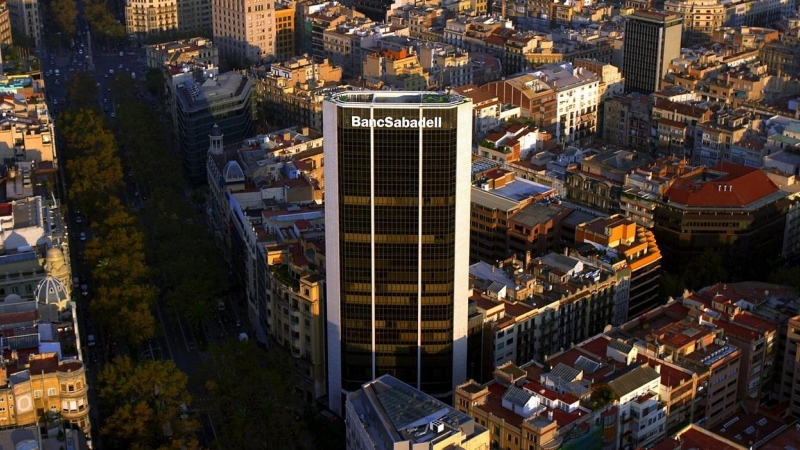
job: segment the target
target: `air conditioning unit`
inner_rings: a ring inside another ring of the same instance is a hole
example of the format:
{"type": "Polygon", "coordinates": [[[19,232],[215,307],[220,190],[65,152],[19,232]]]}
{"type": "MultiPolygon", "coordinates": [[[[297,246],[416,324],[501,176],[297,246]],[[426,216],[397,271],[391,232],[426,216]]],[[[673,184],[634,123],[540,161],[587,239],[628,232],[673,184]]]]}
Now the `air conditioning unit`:
{"type": "Polygon", "coordinates": [[[430,430],[436,433],[440,433],[444,431],[444,424],[440,421],[437,420],[430,423],[430,430]]]}

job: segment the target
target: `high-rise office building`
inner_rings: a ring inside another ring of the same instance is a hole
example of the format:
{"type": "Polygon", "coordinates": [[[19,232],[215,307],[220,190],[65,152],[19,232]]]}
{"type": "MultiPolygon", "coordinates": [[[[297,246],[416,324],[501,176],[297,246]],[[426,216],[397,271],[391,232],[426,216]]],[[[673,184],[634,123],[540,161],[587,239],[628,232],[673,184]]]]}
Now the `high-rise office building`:
{"type": "Polygon", "coordinates": [[[650,93],[659,90],[661,81],[667,70],[671,61],[680,56],[682,27],[682,17],[677,14],[664,13],[647,10],[636,10],[626,21],[623,43],[623,65],[622,69],[626,92],[633,92],[650,93]]]}
{"type": "Polygon", "coordinates": [[[326,195],[327,317],[329,400],[330,408],[341,412],[343,393],[357,390],[364,383],[387,373],[435,397],[449,398],[455,386],[466,378],[467,323],[472,105],[469,99],[450,93],[414,92],[350,92],[335,93],[323,105],[326,195]]]}

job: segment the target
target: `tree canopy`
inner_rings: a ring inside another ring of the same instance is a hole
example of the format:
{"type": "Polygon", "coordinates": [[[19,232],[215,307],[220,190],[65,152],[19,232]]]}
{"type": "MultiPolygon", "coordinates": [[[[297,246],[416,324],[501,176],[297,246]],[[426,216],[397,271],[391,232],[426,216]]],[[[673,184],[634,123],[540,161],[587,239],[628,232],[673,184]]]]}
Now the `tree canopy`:
{"type": "Polygon", "coordinates": [[[51,0],[50,5],[50,12],[52,16],[52,19],[60,30],[66,35],[72,35],[76,33],[77,5],[75,0],[51,0]]]}
{"type": "Polygon", "coordinates": [[[125,443],[133,448],[174,448],[175,441],[180,441],[182,445],[192,444],[189,448],[197,447],[193,436],[198,427],[198,423],[184,413],[184,408],[188,408],[192,400],[187,390],[188,377],[170,361],[143,361],[135,364],[128,356],[116,358],[104,367],[98,378],[99,394],[103,405],[108,411],[106,422],[100,433],[118,442],[125,443]]]}
{"type": "Polygon", "coordinates": [[[291,361],[279,360],[282,353],[274,352],[264,353],[254,346],[236,341],[229,341],[222,346],[210,348],[211,358],[198,368],[195,382],[199,384],[201,389],[209,393],[209,410],[218,412],[221,424],[218,439],[227,448],[261,448],[265,442],[270,442],[273,448],[280,449],[303,448],[291,438],[301,431],[302,403],[294,393],[291,384],[281,369],[291,361]],[[287,437],[276,443],[274,436],[287,437]]]}

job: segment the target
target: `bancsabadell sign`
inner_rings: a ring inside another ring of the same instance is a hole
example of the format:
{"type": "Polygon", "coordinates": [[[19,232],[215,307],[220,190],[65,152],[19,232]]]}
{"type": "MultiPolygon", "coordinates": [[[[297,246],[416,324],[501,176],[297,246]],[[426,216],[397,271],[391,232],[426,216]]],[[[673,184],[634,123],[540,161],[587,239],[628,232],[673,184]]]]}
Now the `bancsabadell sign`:
{"type": "Polygon", "coordinates": [[[442,125],[442,117],[414,119],[386,117],[377,119],[362,118],[358,116],[351,116],[351,126],[357,128],[367,128],[371,127],[376,128],[440,128],[442,125]]]}

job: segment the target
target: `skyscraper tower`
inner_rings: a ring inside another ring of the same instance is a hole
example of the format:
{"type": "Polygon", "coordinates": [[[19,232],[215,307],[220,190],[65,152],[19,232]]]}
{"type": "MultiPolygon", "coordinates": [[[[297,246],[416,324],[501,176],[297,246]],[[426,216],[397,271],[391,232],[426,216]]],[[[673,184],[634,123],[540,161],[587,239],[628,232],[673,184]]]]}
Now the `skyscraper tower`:
{"type": "Polygon", "coordinates": [[[682,28],[682,17],[676,14],[664,13],[648,10],[636,10],[626,21],[623,42],[623,63],[622,72],[625,79],[625,92],[632,92],[651,93],[660,89],[661,80],[666,73],[672,60],[680,56],[682,28]]]}
{"type": "Polygon", "coordinates": [[[448,398],[454,386],[466,378],[466,360],[472,116],[472,101],[451,93],[370,91],[337,93],[324,102],[324,114],[327,316],[329,407],[340,412],[343,393],[358,389],[362,384],[387,373],[431,395],[448,398]]]}

